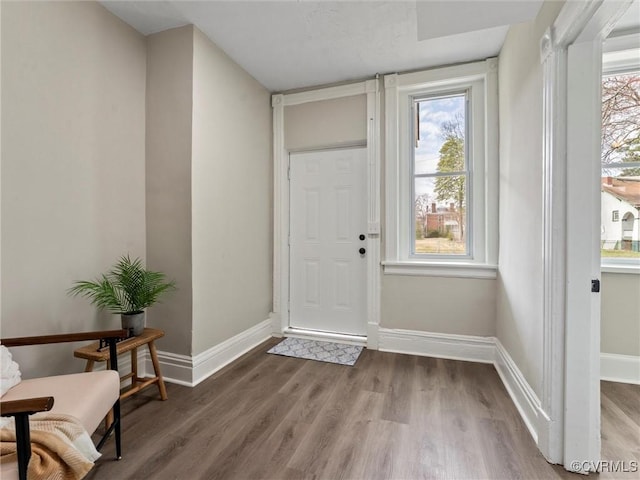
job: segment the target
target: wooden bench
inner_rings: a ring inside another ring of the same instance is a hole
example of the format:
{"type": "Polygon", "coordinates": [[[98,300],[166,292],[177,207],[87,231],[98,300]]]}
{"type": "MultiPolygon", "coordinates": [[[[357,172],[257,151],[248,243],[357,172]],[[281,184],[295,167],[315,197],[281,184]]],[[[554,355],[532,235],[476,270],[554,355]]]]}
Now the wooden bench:
{"type": "MultiPolygon", "coordinates": [[[[124,399],[134,394],[151,385],[156,384],[159,390],[160,396],[162,400],[167,400],[166,388],[162,376],[157,356],[157,353],[154,341],[164,336],[164,331],[152,328],[145,328],[141,335],[129,338],[116,344],[117,354],[122,354],[127,352],[131,352],[131,372],[125,375],[120,377],[121,382],[131,379],[130,385],[121,390],[120,400],[124,399]],[[142,378],[138,376],[137,359],[137,348],[145,345],[149,346],[148,347],[154,370],[155,376],[150,378],[142,378]]],[[[111,368],[110,364],[108,348],[100,348],[100,343],[96,342],[77,349],[73,352],[75,357],[87,360],[85,372],[92,372],[95,362],[107,361],[107,369],[111,368]]]]}

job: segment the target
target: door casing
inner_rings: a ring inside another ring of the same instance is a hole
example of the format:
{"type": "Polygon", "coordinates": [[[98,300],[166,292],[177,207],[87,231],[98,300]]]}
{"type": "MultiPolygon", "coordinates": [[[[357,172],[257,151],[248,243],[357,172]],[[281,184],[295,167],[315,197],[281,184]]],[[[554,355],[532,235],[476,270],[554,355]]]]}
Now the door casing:
{"type": "Polygon", "coordinates": [[[367,224],[366,240],[367,258],[366,300],[367,310],[367,338],[335,335],[328,337],[343,337],[339,340],[365,343],[369,348],[378,349],[378,331],[380,320],[380,142],[378,133],[380,129],[380,102],[379,83],[377,78],[367,81],[291,94],[278,94],[272,96],[274,140],[274,238],[273,309],[270,315],[273,335],[282,336],[289,330],[289,288],[290,284],[289,273],[289,210],[290,206],[289,191],[289,152],[285,147],[284,130],[284,109],[288,106],[359,95],[366,95],[366,111],[367,133],[366,144],[332,145],[321,145],[313,149],[362,146],[367,148],[367,176],[366,180],[367,224]]]}
{"type": "Polygon", "coordinates": [[[545,33],[540,43],[543,68],[544,174],[543,178],[544,246],[543,270],[544,284],[542,413],[538,427],[538,446],[549,462],[563,464],[567,470],[585,473],[596,469],[600,460],[600,408],[599,391],[600,371],[599,358],[600,318],[598,293],[590,293],[591,279],[599,279],[599,192],[601,107],[600,95],[602,42],[632,1],[591,0],[583,2],[566,2],[553,24],[545,33]]]}

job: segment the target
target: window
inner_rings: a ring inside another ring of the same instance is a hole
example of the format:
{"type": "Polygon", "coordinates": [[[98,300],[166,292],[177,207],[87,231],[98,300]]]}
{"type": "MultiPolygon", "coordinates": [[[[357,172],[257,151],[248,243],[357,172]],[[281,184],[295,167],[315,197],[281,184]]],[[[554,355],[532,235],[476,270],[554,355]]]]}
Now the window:
{"type": "Polygon", "coordinates": [[[394,274],[465,276],[495,279],[497,255],[497,60],[491,59],[482,62],[400,75],[385,76],[386,175],[385,180],[386,215],[384,272],[394,274]]]}
{"type": "Polygon", "coordinates": [[[603,58],[602,101],[602,155],[601,196],[601,256],[604,269],[613,271],[617,268],[640,268],[640,72],[639,49],[632,49],[606,53],[603,58]]]}
{"type": "Polygon", "coordinates": [[[412,101],[414,130],[416,136],[412,162],[413,180],[413,203],[415,224],[414,239],[411,253],[416,256],[427,255],[468,255],[470,250],[467,244],[468,236],[468,225],[466,212],[467,190],[470,174],[465,144],[468,92],[463,92],[427,97],[414,97],[412,101]]]}

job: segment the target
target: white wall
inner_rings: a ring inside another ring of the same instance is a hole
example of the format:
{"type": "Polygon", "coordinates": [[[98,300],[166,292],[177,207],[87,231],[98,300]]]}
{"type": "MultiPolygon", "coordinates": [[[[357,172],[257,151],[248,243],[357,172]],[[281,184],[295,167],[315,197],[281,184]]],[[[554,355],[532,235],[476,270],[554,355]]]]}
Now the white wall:
{"type": "MultiPolygon", "coordinates": [[[[145,258],[145,43],[143,37],[95,2],[2,2],[1,34],[2,56],[2,163],[1,212],[2,286],[1,334],[5,337],[117,328],[120,320],[109,315],[99,316],[85,299],[67,297],[66,291],[75,280],[92,278],[109,267],[123,252],[145,258]]],[[[82,371],[84,363],[72,357],[73,344],[60,346],[13,349],[26,377],[55,372],[82,371]]]]}
{"type": "Polygon", "coordinates": [[[537,395],[541,395],[542,369],[543,274],[542,249],[542,137],[542,69],[539,53],[539,41],[546,28],[552,23],[562,7],[562,2],[546,1],[535,21],[511,26],[499,58],[500,149],[499,270],[497,289],[497,336],[537,395]]]}
{"type": "Polygon", "coordinates": [[[193,301],[193,338],[192,353],[197,354],[267,319],[272,307],[272,253],[273,249],[272,192],[272,117],[269,92],[195,28],[193,68],[193,150],[191,180],[192,187],[193,301]]]}
{"type": "Polygon", "coordinates": [[[147,39],[147,119],[146,140],[147,146],[146,169],[146,229],[148,265],[150,269],[164,272],[177,283],[177,290],[148,311],[148,325],[164,329],[166,336],[157,342],[160,349],[187,356],[191,353],[192,337],[192,223],[191,206],[192,111],[193,99],[193,26],[186,26],[150,35],[147,39]]]}

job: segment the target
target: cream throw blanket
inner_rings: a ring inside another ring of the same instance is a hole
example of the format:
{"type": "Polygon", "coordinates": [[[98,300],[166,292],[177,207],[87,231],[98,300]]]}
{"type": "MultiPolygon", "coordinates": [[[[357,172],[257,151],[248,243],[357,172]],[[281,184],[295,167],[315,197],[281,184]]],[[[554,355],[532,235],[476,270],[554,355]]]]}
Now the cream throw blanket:
{"type": "MultiPolygon", "coordinates": [[[[62,480],[71,480],[82,479],[92,468],[96,459],[101,455],[96,449],[90,437],[79,420],[69,415],[45,413],[38,413],[30,417],[30,432],[32,453],[28,468],[28,478],[35,480],[43,479],[62,480]]],[[[15,427],[14,420],[10,418],[10,425],[0,429],[1,449],[0,462],[17,462],[15,427]]]]}

